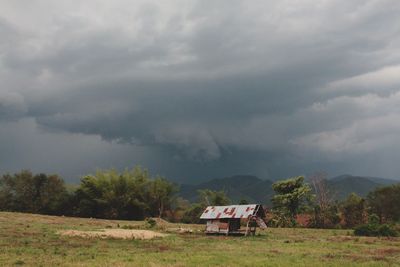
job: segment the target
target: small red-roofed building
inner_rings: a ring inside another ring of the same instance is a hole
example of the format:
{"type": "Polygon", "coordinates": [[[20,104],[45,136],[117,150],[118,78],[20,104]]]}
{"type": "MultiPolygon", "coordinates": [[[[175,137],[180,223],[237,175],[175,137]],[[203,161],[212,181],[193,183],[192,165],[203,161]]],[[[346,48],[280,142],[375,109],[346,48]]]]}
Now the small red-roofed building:
{"type": "Polygon", "coordinates": [[[263,229],[267,227],[264,221],[266,215],[262,205],[258,204],[248,204],[244,205],[216,206],[208,206],[199,218],[206,221],[206,234],[244,235],[255,234],[256,229],[257,225],[263,229]],[[241,229],[241,222],[245,222],[246,226],[244,229],[241,229]]]}

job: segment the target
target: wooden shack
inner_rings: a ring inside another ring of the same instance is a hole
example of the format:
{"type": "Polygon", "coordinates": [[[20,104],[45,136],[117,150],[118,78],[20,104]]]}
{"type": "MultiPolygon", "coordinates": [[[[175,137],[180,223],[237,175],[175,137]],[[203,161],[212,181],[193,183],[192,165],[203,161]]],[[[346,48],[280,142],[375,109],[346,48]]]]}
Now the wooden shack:
{"type": "Polygon", "coordinates": [[[206,234],[244,235],[255,234],[257,225],[261,228],[265,228],[267,227],[264,221],[265,216],[265,212],[261,204],[251,204],[247,205],[241,205],[219,206],[208,206],[199,218],[206,221],[206,234]]]}

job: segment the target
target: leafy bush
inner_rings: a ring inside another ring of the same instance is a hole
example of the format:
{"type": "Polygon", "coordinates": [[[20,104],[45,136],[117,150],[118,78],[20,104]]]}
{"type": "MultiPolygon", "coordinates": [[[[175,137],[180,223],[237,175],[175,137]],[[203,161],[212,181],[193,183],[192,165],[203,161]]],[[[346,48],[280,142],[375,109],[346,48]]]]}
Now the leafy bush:
{"type": "Polygon", "coordinates": [[[272,216],[268,222],[268,226],[273,227],[295,227],[297,224],[295,220],[289,215],[286,213],[284,213],[279,211],[275,211],[272,215],[272,216]]]}
{"type": "Polygon", "coordinates": [[[200,217],[206,207],[199,203],[195,203],[197,204],[194,204],[186,210],[182,218],[182,222],[185,223],[193,223],[198,224],[196,223],[201,223],[200,217]]]}
{"type": "Polygon", "coordinates": [[[354,231],[355,236],[398,236],[398,233],[394,227],[390,225],[386,224],[381,224],[383,225],[372,223],[368,223],[370,224],[365,224],[357,226],[354,231]]]}
{"type": "Polygon", "coordinates": [[[146,218],[146,222],[149,226],[149,228],[153,228],[157,225],[157,221],[155,219],[151,218],[146,218]]]}

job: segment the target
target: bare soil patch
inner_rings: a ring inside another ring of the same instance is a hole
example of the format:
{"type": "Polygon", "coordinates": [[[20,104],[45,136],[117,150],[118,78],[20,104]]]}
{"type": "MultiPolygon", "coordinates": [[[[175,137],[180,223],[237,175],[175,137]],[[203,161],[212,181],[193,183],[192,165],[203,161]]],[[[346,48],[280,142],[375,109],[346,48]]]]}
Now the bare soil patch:
{"type": "Polygon", "coordinates": [[[168,234],[159,233],[154,231],[147,230],[113,229],[102,229],[95,231],[89,231],[69,230],[59,231],[58,234],[65,236],[75,236],[87,238],[101,238],[105,239],[109,238],[124,239],[151,239],[159,237],[164,237],[168,234]]]}

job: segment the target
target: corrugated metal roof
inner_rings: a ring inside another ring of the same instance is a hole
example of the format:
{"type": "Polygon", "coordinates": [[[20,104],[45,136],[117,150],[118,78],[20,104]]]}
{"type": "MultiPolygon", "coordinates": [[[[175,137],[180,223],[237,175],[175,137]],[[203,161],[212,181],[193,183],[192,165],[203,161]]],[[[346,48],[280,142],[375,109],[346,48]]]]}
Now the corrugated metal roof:
{"type": "MultiPolygon", "coordinates": [[[[247,218],[252,215],[255,215],[256,210],[257,206],[260,206],[257,204],[251,204],[249,205],[241,205],[219,206],[208,206],[200,217],[200,219],[208,219],[239,218],[247,218]]],[[[261,205],[259,209],[262,209],[261,205]]]]}

